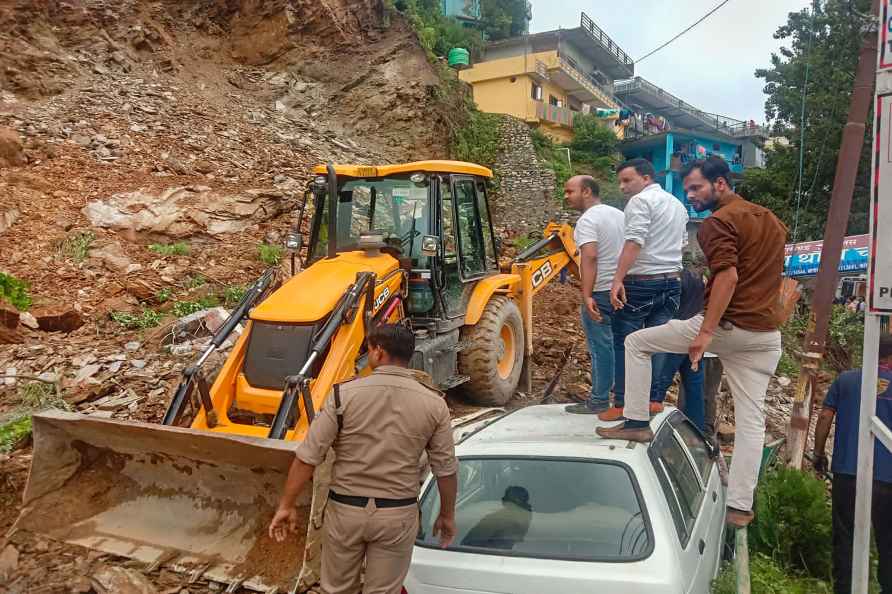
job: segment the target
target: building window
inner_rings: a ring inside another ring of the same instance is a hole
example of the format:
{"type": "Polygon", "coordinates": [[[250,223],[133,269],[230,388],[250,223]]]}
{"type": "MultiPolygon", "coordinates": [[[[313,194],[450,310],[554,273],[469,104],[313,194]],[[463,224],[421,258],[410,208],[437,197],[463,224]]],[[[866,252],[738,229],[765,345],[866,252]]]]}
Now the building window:
{"type": "Polygon", "coordinates": [[[559,99],[552,95],[549,95],[549,104],[556,107],[563,107],[563,102],[559,99]]]}
{"type": "Polygon", "coordinates": [[[533,100],[541,101],[543,96],[542,87],[533,81],[531,91],[531,96],[533,100]]]}

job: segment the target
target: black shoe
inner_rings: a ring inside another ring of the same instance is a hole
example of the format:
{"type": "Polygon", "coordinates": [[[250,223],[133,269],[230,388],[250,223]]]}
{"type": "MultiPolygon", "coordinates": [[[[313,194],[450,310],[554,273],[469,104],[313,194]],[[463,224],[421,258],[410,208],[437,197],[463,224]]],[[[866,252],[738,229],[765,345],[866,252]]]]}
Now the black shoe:
{"type": "Polygon", "coordinates": [[[585,414],[594,415],[606,411],[609,407],[609,403],[597,403],[594,407],[589,403],[572,404],[565,407],[566,412],[574,414],[585,414]]]}

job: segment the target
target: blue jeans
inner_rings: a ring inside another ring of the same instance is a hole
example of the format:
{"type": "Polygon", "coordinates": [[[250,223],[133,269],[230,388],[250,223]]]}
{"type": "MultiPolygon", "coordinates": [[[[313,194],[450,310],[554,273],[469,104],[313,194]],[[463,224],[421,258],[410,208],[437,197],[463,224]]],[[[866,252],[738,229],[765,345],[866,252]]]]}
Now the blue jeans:
{"type": "Polygon", "coordinates": [[[602,318],[601,322],[594,321],[588,314],[583,303],[581,311],[582,323],[587,340],[588,349],[591,356],[591,374],[592,378],[591,393],[589,399],[589,406],[600,406],[604,403],[609,403],[609,395],[614,383],[614,344],[613,329],[614,311],[610,301],[609,291],[593,292],[594,298],[602,318]]]}
{"type": "MultiPolygon", "coordinates": [[[[614,339],[615,367],[614,406],[624,407],[625,381],[625,348],[624,343],[627,336],[640,329],[664,324],[673,318],[677,312],[680,300],[681,286],[679,279],[634,280],[626,279],[624,283],[627,301],[623,309],[617,310],[614,315],[613,333],[614,339]]],[[[656,386],[666,359],[666,354],[660,353],[652,356],[652,378],[650,400],[658,399],[656,386]]]]}
{"type": "Polygon", "coordinates": [[[672,385],[676,371],[681,373],[683,393],[682,410],[695,426],[704,431],[705,406],[704,401],[704,361],[699,365],[697,371],[692,370],[690,360],[687,354],[668,353],[665,360],[665,364],[655,385],[656,389],[657,401],[662,402],[665,398],[667,389],[672,385]]]}

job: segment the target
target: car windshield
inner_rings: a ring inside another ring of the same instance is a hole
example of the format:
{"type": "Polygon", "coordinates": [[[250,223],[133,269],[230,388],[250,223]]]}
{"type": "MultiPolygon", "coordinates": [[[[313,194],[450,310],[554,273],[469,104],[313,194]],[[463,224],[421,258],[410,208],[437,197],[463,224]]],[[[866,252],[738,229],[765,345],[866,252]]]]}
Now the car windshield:
{"type": "MultiPolygon", "coordinates": [[[[427,181],[416,184],[406,178],[372,178],[368,179],[350,179],[340,186],[337,210],[337,248],[339,252],[356,249],[360,234],[369,231],[381,233],[387,242],[400,247],[405,255],[414,258],[413,266],[417,266],[422,258],[420,236],[429,233],[429,185],[427,181]]],[[[324,256],[328,248],[328,198],[323,197],[320,225],[312,253],[311,260],[324,256]]]]}
{"type": "MultiPolygon", "coordinates": [[[[651,547],[650,529],[633,479],[626,467],[610,462],[531,458],[516,459],[462,458],[459,467],[459,490],[456,507],[457,536],[449,549],[543,558],[600,561],[623,561],[645,557],[651,547]]],[[[438,547],[438,540],[432,533],[440,502],[438,492],[432,480],[421,501],[422,518],[417,545],[438,547]]]]}

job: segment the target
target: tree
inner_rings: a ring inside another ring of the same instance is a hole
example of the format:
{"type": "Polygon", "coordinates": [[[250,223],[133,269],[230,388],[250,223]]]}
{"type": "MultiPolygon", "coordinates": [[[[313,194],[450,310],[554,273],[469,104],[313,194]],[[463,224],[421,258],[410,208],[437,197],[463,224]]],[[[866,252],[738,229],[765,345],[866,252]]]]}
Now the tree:
{"type": "MultiPolygon", "coordinates": [[[[835,166],[847,113],[862,36],[861,29],[875,18],[870,15],[870,0],[816,0],[814,8],[789,14],[787,23],[778,28],[774,38],[788,40],[788,45],[772,56],[770,67],[756,70],[755,75],[765,80],[766,116],[772,123],[772,134],[789,140],[789,146],[778,145],[767,151],[765,169],[747,169],[739,189],[742,195],[773,210],[791,228],[791,240],[802,241],[822,239],[835,173],[835,166]],[[799,181],[799,158],[801,126],[802,91],[808,67],[802,189],[797,225],[796,202],[799,181]]],[[[848,230],[850,234],[866,232],[868,223],[870,152],[870,139],[868,134],[863,148],[848,230]]]]}
{"type": "Polygon", "coordinates": [[[521,35],[527,32],[528,23],[531,18],[531,6],[528,0],[480,0],[480,27],[486,39],[493,41],[521,35]]]}

